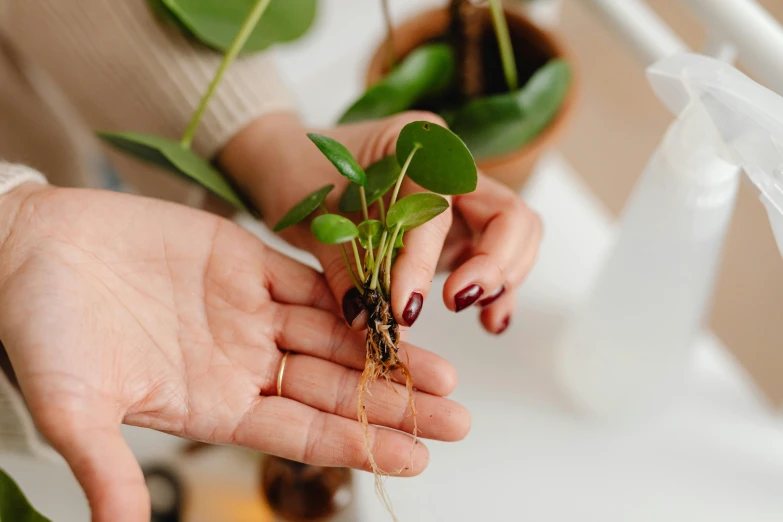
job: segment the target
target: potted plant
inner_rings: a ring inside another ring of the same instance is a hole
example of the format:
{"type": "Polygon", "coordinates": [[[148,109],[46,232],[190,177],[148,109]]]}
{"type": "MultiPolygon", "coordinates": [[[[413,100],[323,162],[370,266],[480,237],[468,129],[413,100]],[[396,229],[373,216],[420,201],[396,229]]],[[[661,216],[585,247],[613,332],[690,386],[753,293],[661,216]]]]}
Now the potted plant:
{"type": "Polygon", "coordinates": [[[342,123],[385,116],[410,109],[423,109],[441,114],[451,127],[468,145],[483,172],[515,188],[520,188],[529,177],[538,158],[557,141],[572,114],[577,92],[568,53],[555,37],[539,28],[514,9],[503,11],[500,0],[489,0],[489,6],[477,6],[469,0],[451,0],[449,7],[424,12],[391,30],[371,59],[366,78],[368,89],[341,117],[342,123]]]}

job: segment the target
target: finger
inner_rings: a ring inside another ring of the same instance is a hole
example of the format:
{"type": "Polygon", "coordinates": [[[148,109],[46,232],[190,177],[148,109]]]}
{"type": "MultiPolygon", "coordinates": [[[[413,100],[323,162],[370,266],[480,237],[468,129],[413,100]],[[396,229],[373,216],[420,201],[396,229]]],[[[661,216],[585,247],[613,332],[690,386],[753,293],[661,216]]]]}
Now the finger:
{"type": "Polygon", "coordinates": [[[465,222],[460,213],[452,211],[452,224],[446,239],[436,270],[438,272],[451,272],[470,258],[474,247],[474,235],[465,222]]]}
{"type": "Polygon", "coordinates": [[[351,257],[344,256],[339,246],[331,245],[323,245],[319,243],[315,248],[314,253],[319,260],[324,271],[324,276],[334,296],[341,305],[342,313],[346,323],[354,330],[362,330],[366,327],[368,315],[365,306],[364,299],[354,283],[350,270],[355,270],[358,276],[355,264],[351,262],[351,257]],[[346,265],[346,257],[348,260],[346,265]]]}
{"type": "MultiPolygon", "coordinates": [[[[423,225],[406,233],[404,237],[405,246],[401,250],[392,269],[392,278],[391,301],[393,313],[397,322],[405,326],[412,326],[418,317],[429,291],[445,241],[452,223],[452,214],[450,208],[437,217],[423,225]]],[[[411,187],[405,194],[417,192],[421,189],[411,187]]]]}
{"type": "Polygon", "coordinates": [[[101,411],[99,404],[90,409],[79,412],[58,409],[49,405],[37,420],[39,427],[52,445],[66,460],[85,493],[90,505],[93,522],[149,522],[151,515],[150,500],[142,470],[120,432],[119,423],[109,411],[101,411]]]}
{"type": "Polygon", "coordinates": [[[510,285],[517,287],[523,283],[532,269],[538,256],[540,246],[543,236],[543,224],[539,215],[535,214],[531,217],[530,225],[524,228],[527,234],[520,244],[519,250],[515,255],[515,261],[513,266],[509,271],[507,278],[510,285]]]}
{"type": "Polygon", "coordinates": [[[482,298],[497,292],[507,282],[508,274],[516,268],[518,260],[515,256],[520,244],[528,237],[537,217],[515,194],[495,181],[482,176],[479,182],[479,187],[475,193],[455,198],[454,205],[468,225],[470,229],[479,234],[480,238],[471,257],[453,272],[444,285],[443,298],[448,308],[455,311],[461,311],[482,298]]]}
{"type": "Polygon", "coordinates": [[[265,248],[264,271],[270,294],[275,301],[283,303],[302,305],[319,308],[334,313],[339,313],[339,307],[322,275],[310,268],[270,248],[265,248]]]}
{"type": "MultiPolygon", "coordinates": [[[[283,396],[299,401],[327,413],[332,413],[350,419],[357,419],[358,389],[362,373],[318,358],[305,355],[289,355],[282,387],[283,396]]],[[[464,407],[448,399],[420,392],[414,392],[414,403],[416,408],[419,434],[424,438],[447,441],[461,440],[466,436],[470,426],[470,415],[464,407]]],[[[408,394],[405,386],[380,380],[373,384],[364,398],[364,404],[370,423],[410,433],[414,431],[414,418],[409,409],[408,394]]]]}
{"type": "MultiPolygon", "coordinates": [[[[251,408],[238,420],[233,440],[237,444],[285,458],[313,465],[345,467],[369,471],[371,467],[366,452],[363,430],[358,421],[319,411],[315,408],[287,398],[274,396],[259,398],[251,408]]],[[[392,474],[399,471],[402,476],[412,476],[421,473],[428,465],[429,455],[426,446],[420,442],[413,446],[413,438],[409,435],[401,432],[369,426],[369,445],[379,469],[392,474]]]]}
{"type": "MultiPolygon", "coordinates": [[[[365,366],[366,336],[365,332],[355,332],[348,328],[343,320],[329,313],[298,306],[280,306],[276,313],[275,324],[277,329],[275,341],[282,347],[299,353],[321,358],[343,366],[361,371],[365,366]]],[[[455,368],[445,359],[431,352],[406,343],[400,343],[400,356],[409,368],[415,386],[421,391],[435,395],[444,396],[453,392],[457,384],[457,373],[455,368]]],[[[397,382],[405,383],[405,377],[394,371],[391,377],[397,382]]]]}
{"type": "Polygon", "coordinates": [[[498,335],[506,331],[510,325],[516,306],[516,294],[513,292],[505,292],[500,296],[490,305],[483,308],[480,315],[482,324],[488,332],[498,335]]]}

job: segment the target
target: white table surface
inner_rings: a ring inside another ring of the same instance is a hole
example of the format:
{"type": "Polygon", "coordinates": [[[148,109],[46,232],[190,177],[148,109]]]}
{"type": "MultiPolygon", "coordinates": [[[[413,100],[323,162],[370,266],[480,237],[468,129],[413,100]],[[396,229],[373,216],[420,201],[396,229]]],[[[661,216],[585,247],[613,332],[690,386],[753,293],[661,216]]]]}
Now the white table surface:
{"type": "MultiPolygon", "coordinates": [[[[448,357],[460,372],[460,386],[453,396],[471,409],[474,427],[466,440],[456,443],[430,443],[431,467],[419,477],[386,481],[401,521],[426,521],[637,522],[781,522],[783,513],[783,417],[768,409],[748,378],[717,340],[707,332],[694,348],[692,378],[675,403],[661,413],[621,425],[590,423],[568,408],[550,377],[551,345],[568,310],[584,294],[613,238],[608,214],[557,154],[544,161],[524,197],[544,218],[546,234],[537,266],[519,294],[519,307],[508,333],[497,338],[484,333],[469,312],[453,315],[432,297],[412,332],[412,341],[448,357]]],[[[361,65],[376,44],[381,26],[376,2],[365,0],[325,0],[318,27],[303,41],[277,52],[281,67],[299,96],[308,121],[327,125],[359,90],[363,73],[361,65]]],[[[77,484],[64,466],[0,454],[0,464],[18,480],[35,505],[58,522],[88,521],[88,510],[77,484]]],[[[141,461],[170,458],[171,449],[179,442],[170,436],[128,427],[125,434],[141,461]]],[[[211,457],[234,488],[252,494],[255,467],[248,459],[211,457]]],[[[388,520],[372,490],[371,477],[359,474],[360,521],[388,520]]],[[[397,18],[416,9],[413,0],[392,1],[397,18]]],[[[219,522],[250,520],[225,516],[219,522]]],[[[258,233],[278,245],[264,229],[258,233]]]]}

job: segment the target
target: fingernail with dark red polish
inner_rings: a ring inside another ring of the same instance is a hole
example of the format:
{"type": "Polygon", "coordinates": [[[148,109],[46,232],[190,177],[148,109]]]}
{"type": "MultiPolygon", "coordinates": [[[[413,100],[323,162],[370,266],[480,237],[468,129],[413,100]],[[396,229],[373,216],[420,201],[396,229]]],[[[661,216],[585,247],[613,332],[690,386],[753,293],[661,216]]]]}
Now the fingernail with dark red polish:
{"type": "Polygon", "coordinates": [[[456,311],[458,312],[474,304],[481,296],[484,292],[483,288],[477,284],[473,284],[458,292],[455,296],[456,311]]]}
{"type": "Polygon", "coordinates": [[[493,303],[501,296],[505,293],[506,289],[505,285],[502,285],[498,290],[491,295],[486,298],[478,302],[479,306],[484,307],[488,306],[493,303]]]}
{"type": "Polygon", "coordinates": [[[500,326],[494,334],[499,335],[503,333],[508,327],[510,323],[510,316],[506,316],[500,326]]]}
{"type": "Polygon", "coordinates": [[[345,319],[349,326],[353,324],[354,320],[365,310],[364,300],[358,289],[354,287],[349,290],[345,295],[342,302],[342,307],[345,319]]]}
{"type": "Polygon", "coordinates": [[[412,326],[418,317],[421,311],[423,303],[423,295],[418,292],[413,292],[403,312],[402,317],[408,326],[412,326]]]}

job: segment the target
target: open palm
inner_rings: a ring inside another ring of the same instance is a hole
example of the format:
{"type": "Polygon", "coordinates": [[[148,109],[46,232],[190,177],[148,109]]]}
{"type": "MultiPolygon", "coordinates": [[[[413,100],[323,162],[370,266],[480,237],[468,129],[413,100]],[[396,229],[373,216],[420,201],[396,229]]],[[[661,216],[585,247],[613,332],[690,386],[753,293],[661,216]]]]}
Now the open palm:
{"type": "MultiPolygon", "coordinates": [[[[123,422],[212,443],[235,444],[314,464],[367,468],[361,426],[354,420],[357,386],[364,360],[363,334],[351,331],[337,314],[339,309],[321,275],[267,248],[250,234],[226,220],[180,206],[114,193],[24,186],[0,203],[19,209],[11,234],[0,251],[0,336],[7,349],[25,397],[40,430],[69,463],[90,499],[94,521],[149,521],[149,502],[140,469],[118,430],[123,422]],[[282,385],[282,397],[277,397],[276,382],[284,350],[290,350],[282,385]]],[[[421,436],[444,440],[462,439],[469,426],[469,416],[461,406],[442,397],[452,391],[456,380],[453,368],[441,358],[412,346],[405,346],[417,391],[421,436]]],[[[382,469],[416,475],[427,465],[427,452],[421,444],[410,460],[411,437],[399,431],[375,428],[372,433],[376,460],[382,469]]],[[[367,406],[371,423],[409,432],[413,429],[404,391],[379,382],[367,406]]]]}

